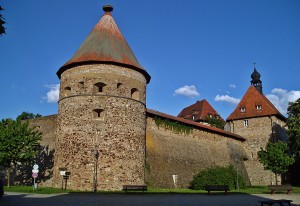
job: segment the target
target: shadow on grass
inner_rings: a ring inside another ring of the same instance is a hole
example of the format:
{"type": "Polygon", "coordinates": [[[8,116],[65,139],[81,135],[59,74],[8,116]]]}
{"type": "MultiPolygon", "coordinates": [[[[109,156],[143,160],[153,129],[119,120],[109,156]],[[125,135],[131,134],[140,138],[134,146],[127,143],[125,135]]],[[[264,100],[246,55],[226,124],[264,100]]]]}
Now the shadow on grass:
{"type": "Polygon", "coordinates": [[[76,191],[65,194],[31,194],[6,192],[2,199],[0,199],[0,205],[7,206],[13,205],[14,206],[33,206],[37,205],[50,206],[54,205],[59,206],[116,206],[122,205],[127,206],[141,205],[146,206],[161,206],[169,205],[174,206],[208,206],[212,205],[227,206],[254,206],[261,205],[259,201],[263,201],[275,199],[289,199],[294,201],[292,205],[295,206],[300,203],[299,195],[254,195],[242,193],[228,193],[227,195],[217,192],[209,195],[206,193],[179,193],[173,192],[169,193],[147,192],[127,192],[129,193],[121,192],[98,192],[94,193],[90,192],[74,192],[76,191]]]}

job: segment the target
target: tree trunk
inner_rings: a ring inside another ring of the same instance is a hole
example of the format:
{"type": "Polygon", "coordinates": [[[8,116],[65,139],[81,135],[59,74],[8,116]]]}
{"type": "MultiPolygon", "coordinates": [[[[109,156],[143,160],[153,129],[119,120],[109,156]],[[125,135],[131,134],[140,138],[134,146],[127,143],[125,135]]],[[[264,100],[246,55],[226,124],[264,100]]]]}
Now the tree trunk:
{"type": "Polygon", "coordinates": [[[9,189],[10,185],[10,178],[11,168],[9,167],[8,166],[6,170],[7,176],[7,186],[9,189]]]}
{"type": "Polygon", "coordinates": [[[278,184],[278,176],[275,172],[275,180],[277,186],[278,184]]]}

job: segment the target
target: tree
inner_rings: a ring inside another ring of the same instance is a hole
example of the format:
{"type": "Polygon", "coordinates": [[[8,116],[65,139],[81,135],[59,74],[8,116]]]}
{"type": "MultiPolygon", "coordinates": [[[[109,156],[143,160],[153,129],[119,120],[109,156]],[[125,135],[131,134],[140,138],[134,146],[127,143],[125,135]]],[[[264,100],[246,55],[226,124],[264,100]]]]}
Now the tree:
{"type": "Polygon", "coordinates": [[[286,121],[288,137],[289,137],[288,143],[291,153],[295,156],[300,157],[300,98],[294,102],[290,102],[289,105],[287,112],[288,116],[287,121],[286,121]]]}
{"type": "Polygon", "coordinates": [[[6,168],[8,182],[7,184],[9,188],[10,179],[11,167],[16,165],[18,163],[24,163],[32,161],[35,156],[39,140],[41,140],[42,136],[41,132],[37,131],[34,127],[29,127],[29,121],[23,122],[19,119],[17,120],[7,119],[3,119],[0,123],[0,164],[6,168]]]}
{"type": "Polygon", "coordinates": [[[216,128],[224,129],[225,122],[221,119],[213,118],[215,117],[206,116],[204,119],[207,123],[213,127],[218,127],[216,128]]]}
{"type": "Polygon", "coordinates": [[[41,117],[43,116],[38,113],[36,114],[25,112],[23,112],[15,119],[20,120],[26,120],[36,118],[41,117]]]}
{"type": "Polygon", "coordinates": [[[274,143],[270,142],[266,145],[266,150],[262,149],[258,153],[259,161],[264,165],[265,169],[271,170],[275,174],[276,186],[278,183],[278,175],[280,175],[287,171],[288,171],[288,167],[293,164],[295,160],[287,154],[288,146],[287,144],[281,141],[279,141],[274,143]]]}
{"type": "MultiPolygon", "coordinates": [[[[5,27],[3,25],[7,22],[4,21],[4,17],[0,14],[0,36],[2,36],[2,34],[5,34],[5,27]]],[[[4,10],[0,5],[0,12],[3,10],[4,10]]]]}

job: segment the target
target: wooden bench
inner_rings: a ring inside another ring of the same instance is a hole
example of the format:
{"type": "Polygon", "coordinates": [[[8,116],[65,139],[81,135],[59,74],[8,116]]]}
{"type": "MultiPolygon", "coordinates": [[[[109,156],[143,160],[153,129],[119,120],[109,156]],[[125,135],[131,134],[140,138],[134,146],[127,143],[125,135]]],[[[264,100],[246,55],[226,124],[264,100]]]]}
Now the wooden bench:
{"type": "Polygon", "coordinates": [[[271,194],[275,194],[276,191],[287,191],[287,194],[291,194],[292,188],[292,186],[290,185],[270,185],[269,184],[268,189],[271,190],[271,194]]]}
{"type": "Polygon", "coordinates": [[[284,206],[285,204],[283,203],[287,203],[286,205],[291,206],[291,202],[294,202],[291,200],[282,199],[280,200],[269,200],[259,201],[261,204],[261,206],[266,205],[272,206],[274,204],[278,204],[282,206],[284,206]]]}
{"type": "Polygon", "coordinates": [[[228,190],[229,192],[229,186],[227,185],[207,185],[205,188],[206,192],[207,190],[209,195],[211,191],[224,191],[226,195],[228,190]]]}
{"type": "Polygon", "coordinates": [[[123,189],[125,192],[132,191],[147,191],[147,185],[123,185],[123,189]]]}

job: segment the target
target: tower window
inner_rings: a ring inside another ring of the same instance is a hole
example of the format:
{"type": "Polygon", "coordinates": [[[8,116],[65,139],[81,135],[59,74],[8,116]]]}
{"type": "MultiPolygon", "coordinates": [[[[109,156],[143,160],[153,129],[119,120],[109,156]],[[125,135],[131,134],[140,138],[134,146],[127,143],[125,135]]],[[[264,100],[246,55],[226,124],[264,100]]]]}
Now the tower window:
{"type": "Polygon", "coordinates": [[[82,81],[78,83],[78,87],[81,89],[85,88],[84,87],[84,82],[82,81]]]}
{"type": "Polygon", "coordinates": [[[244,107],[242,107],[241,110],[242,113],[246,112],[246,108],[244,107]]]}
{"type": "Polygon", "coordinates": [[[262,106],[261,105],[257,105],[256,108],[257,110],[261,110],[262,108],[262,106]]]}
{"type": "Polygon", "coordinates": [[[131,90],[131,98],[136,100],[140,100],[140,95],[138,89],[134,88],[132,89],[131,90]]]}
{"type": "Polygon", "coordinates": [[[71,94],[71,87],[65,87],[63,91],[64,96],[67,97],[65,96],[70,96],[71,94]]]}
{"type": "Polygon", "coordinates": [[[100,93],[104,92],[104,87],[107,85],[101,82],[97,82],[99,83],[94,84],[94,93],[100,93]]]}
{"type": "Polygon", "coordinates": [[[105,117],[104,112],[104,110],[100,109],[97,109],[93,110],[93,119],[100,120],[104,120],[104,115],[105,117]]]}
{"type": "Polygon", "coordinates": [[[249,121],[248,120],[244,120],[244,127],[248,127],[249,125],[249,121]]]}

